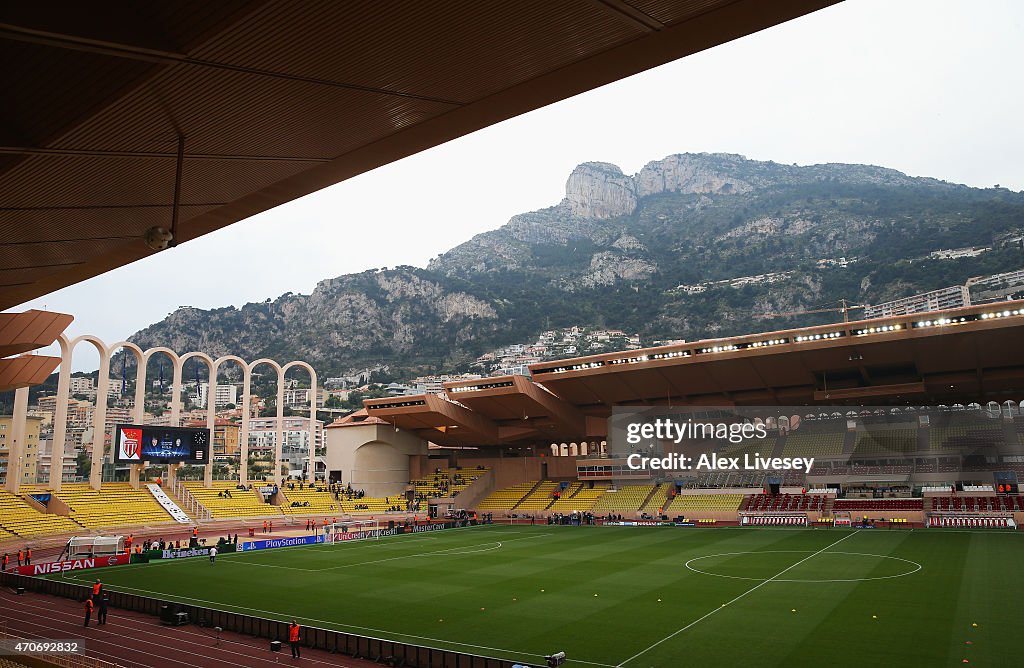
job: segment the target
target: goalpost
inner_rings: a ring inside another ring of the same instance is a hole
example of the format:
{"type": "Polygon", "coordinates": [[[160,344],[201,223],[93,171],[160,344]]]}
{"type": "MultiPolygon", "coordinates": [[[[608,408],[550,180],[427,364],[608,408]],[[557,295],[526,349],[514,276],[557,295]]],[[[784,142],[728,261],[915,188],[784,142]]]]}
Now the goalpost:
{"type": "Polygon", "coordinates": [[[325,543],[340,543],[355,540],[379,540],[380,528],[378,521],[374,519],[368,520],[352,520],[328,524],[323,528],[325,543]]]}

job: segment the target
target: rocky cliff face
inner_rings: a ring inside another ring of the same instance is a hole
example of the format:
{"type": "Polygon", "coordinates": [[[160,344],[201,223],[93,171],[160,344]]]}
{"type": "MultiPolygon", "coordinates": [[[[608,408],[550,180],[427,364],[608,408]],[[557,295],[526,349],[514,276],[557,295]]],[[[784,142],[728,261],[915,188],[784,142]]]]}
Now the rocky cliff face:
{"type": "Polygon", "coordinates": [[[618,166],[607,163],[582,163],[572,171],[566,183],[566,196],[564,203],[571,215],[582,218],[605,219],[632,214],[637,204],[637,193],[636,184],[632,178],[624,175],[618,166]]]}
{"type": "Polygon", "coordinates": [[[215,310],[179,309],[167,319],[135,334],[130,340],[144,347],[166,345],[180,351],[201,349],[216,355],[231,353],[250,359],[262,356],[316,361],[325,370],[339,371],[382,359],[434,357],[435,363],[448,359],[452,352],[473,344],[475,338],[492,335],[498,327],[498,312],[492,302],[454,288],[443,280],[431,280],[421,269],[401,268],[387,271],[372,271],[322,281],[310,295],[285,295],[274,301],[215,310]]]}
{"type": "Polygon", "coordinates": [[[565,198],[555,206],[514,216],[505,226],[476,236],[432,261],[426,270],[407,267],[348,275],[322,281],[310,295],[286,294],[276,300],[208,311],[182,309],[131,338],[142,346],[166,345],[179,350],[203,349],[211,353],[307,359],[325,373],[384,362],[396,370],[452,369],[492,347],[530,339],[542,328],[593,323],[635,331],[653,338],[697,338],[765,330],[813,322],[757,319],[757,313],[796,311],[841,298],[871,302],[960,283],[968,277],[1024,267],[1020,245],[999,245],[1024,229],[1024,196],[1001,189],[974,189],[873,166],[835,164],[800,166],[754,161],[732,154],[676,154],[647,164],[636,175],[625,175],[617,166],[598,162],[582,163],[568,176],[565,198]],[[922,261],[930,250],[992,244],[993,251],[965,261],[922,261]],[[855,261],[840,269],[826,261],[841,256],[855,261]]]}

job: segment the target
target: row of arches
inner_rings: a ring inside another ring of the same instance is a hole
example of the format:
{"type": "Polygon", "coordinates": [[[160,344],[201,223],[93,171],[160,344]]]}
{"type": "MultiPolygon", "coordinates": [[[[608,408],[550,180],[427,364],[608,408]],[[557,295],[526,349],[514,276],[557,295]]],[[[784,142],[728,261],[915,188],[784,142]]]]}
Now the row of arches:
{"type": "MultiPolygon", "coordinates": [[[[106,422],[112,358],[119,349],[134,357],[136,364],[133,423],[143,425],[148,363],[159,354],[170,360],[172,374],[171,385],[170,424],[180,426],[183,366],[190,360],[202,361],[207,366],[207,394],[206,427],[213,433],[215,427],[218,372],[228,365],[236,365],[242,371],[242,417],[239,441],[240,453],[239,482],[244,484],[248,481],[249,409],[251,402],[251,388],[254,371],[260,366],[269,366],[277,376],[274,482],[281,484],[280,464],[283,444],[285,376],[291,368],[302,368],[308,373],[310,382],[310,443],[313,448],[316,420],[317,374],[311,365],[303,361],[292,361],[282,365],[270,358],[262,358],[249,362],[235,355],[226,355],[215,359],[201,351],[192,351],[180,355],[168,347],[155,347],[144,351],[134,343],[121,341],[108,345],[96,336],[84,335],[70,339],[62,334],[57,341],[61,355],[54,419],[53,449],[48,484],[53,490],[59,490],[62,476],[62,465],[65,448],[72,368],[77,347],[83,343],[92,345],[99,356],[99,374],[96,389],[97,399],[92,421],[93,435],[93,456],[89,479],[91,487],[98,489],[101,484],[106,422]]],[[[211,446],[205,467],[204,484],[212,485],[214,452],[211,446]]],[[[132,465],[131,482],[137,486],[143,464],[132,465]]],[[[174,465],[169,468],[169,477],[173,483],[174,465]]]]}
{"type": "Polygon", "coordinates": [[[572,457],[594,455],[603,455],[607,454],[607,441],[596,442],[580,441],[582,442],[562,443],[554,443],[550,444],[551,456],[556,457],[572,457]]]}

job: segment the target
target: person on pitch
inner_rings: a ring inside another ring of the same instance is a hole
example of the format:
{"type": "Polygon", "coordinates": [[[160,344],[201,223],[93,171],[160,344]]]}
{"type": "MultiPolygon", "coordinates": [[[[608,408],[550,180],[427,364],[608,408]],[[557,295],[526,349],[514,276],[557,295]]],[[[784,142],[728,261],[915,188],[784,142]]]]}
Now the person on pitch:
{"type": "Polygon", "coordinates": [[[217,548],[215,547],[211,547],[209,553],[211,566],[215,563],[215,559],[217,555],[217,548]]]}

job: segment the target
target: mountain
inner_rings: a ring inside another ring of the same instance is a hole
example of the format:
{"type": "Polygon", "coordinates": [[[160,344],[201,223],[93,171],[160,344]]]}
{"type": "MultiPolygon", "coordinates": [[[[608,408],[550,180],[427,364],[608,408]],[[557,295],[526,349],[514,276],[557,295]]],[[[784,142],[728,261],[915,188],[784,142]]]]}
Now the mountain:
{"type": "Polygon", "coordinates": [[[868,165],[836,164],[801,166],[749,160],[733,154],[677,154],[647,164],[637,175],[626,175],[614,164],[595,162],[581,164],[568,176],[565,199],[553,207],[515,216],[502,227],[478,235],[433,260],[426,269],[410,267],[368,271],[321,281],[310,295],[286,294],[274,301],[210,310],[183,308],[131,337],[136,344],[241,356],[308,360],[324,375],[382,362],[398,373],[461,369],[482,352],[500,345],[531,340],[542,328],[592,324],[639,332],[647,338],[697,339],[812,324],[834,318],[834,314],[770,320],[758,315],[807,309],[845,299],[868,303],[962,283],[972,276],[1015,270],[1024,266],[1020,237],[1024,228],[1024,195],[1001,188],[978,189],[868,165]],[[985,246],[979,255],[955,259],[929,258],[934,250],[985,246]]]}

